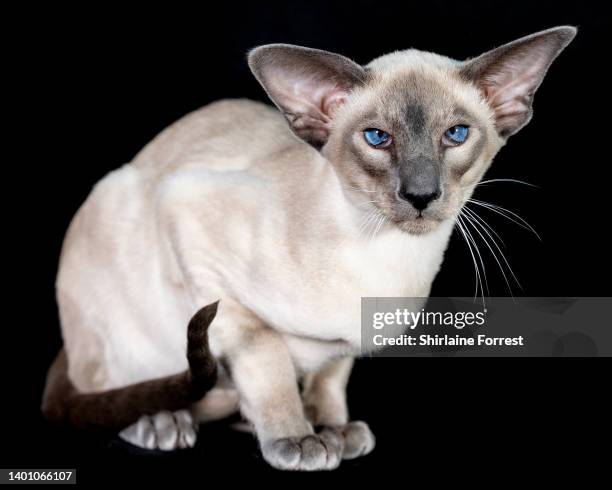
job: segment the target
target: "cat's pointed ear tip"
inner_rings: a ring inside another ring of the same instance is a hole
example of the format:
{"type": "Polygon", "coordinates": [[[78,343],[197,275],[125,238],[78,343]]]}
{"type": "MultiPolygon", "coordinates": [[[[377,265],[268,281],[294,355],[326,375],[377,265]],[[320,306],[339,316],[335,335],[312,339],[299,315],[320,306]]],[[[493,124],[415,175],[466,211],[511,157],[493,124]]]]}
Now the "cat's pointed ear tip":
{"type": "Polygon", "coordinates": [[[265,44],[254,47],[248,51],[247,56],[247,60],[250,66],[252,67],[258,63],[262,57],[271,51],[278,45],[272,44],[265,44]]]}
{"type": "Polygon", "coordinates": [[[251,49],[247,52],[247,61],[250,68],[253,69],[257,66],[262,54],[264,54],[267,49],[270,45],[261,45],[255,47],[251,49]]]}
{"type": "Polygon", "coordinates": [[[561,43],[565,46],[573,40],[576,35],[578,31],[577,27],[568,25],[562,25],[564,26],[559,26],[543,31],[542,30],[542,34],[553,34],[560,39],[561,43]]]}
{"type": "Polygon", "coordinates": [[[575,26],[565,25],[564,26],[560,26],[556,28],[561,36],[566,39],[567,39],[568,42],[572,40],[576,35],[579,29],[575,26]]]}
{"type": "Polygon", "coordinates": [[[261,70],[261,66],[288,49],[294,48],[294,46],[280,43],[275,43],[271,44],[266,44],[254,47],[247,52],[247,63],[251,70],[256,74],[261,70]]]}
{"type": "Polygon", "coordinates": [[[259,60],[263,56],[268,55],[272,55],[291,50],[306,50],[309,48],[283,43],[273,43],[269,44],[265,44],[254,47],[248,51],[247,56],[249,63],[259,60]]]}

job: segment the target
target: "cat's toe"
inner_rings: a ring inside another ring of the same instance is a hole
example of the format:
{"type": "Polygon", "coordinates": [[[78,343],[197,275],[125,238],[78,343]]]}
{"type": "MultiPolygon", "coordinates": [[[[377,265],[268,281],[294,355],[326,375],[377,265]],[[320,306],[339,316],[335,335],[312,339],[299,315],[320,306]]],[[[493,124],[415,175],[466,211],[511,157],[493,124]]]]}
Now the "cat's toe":
{"type": "Polygon", "coordinates": [[[156,448],[156,438],[155,429],[153,425],[151,417],[143,414],[138,421],[123,430],[119,433],[119,437],[126,442],[140,448],[152,450],[156,448]]]}
{"type": "Polygon", "coordinates": [[[181,410],[173,413],[178,426],[179,431],[178,448],[190,448],[194,447],[197,439],[197,424],[195,424],[191,413],[187,410],[181,410]]]}
{"type": "Polygon", "coordinates": [[[156,449],[164,451],[169,451],[181,448],[189,448],[194,446],[197,438],[196,428],[191,415],[188,410],[180,410],[173,413],[166,411],[160,412],[152,416],[143,416],[136,422],[119,433],[119,437],[125,441],[138,447],[151,450],[156,449]]]}
{"type": "Polygon", "coordinates": [[[263,445],[262,450],[264,458],[269,464],[278,469],[287,470],[299,470],[306,471],[329,470],[336,468],[340,464],[343,448],[342,437],[340,433],[331,429],[326,429],[317,435],[310,435],[300,438],[285,438],[272,441],[263,445]]]}
{"type": "Polygon", "coordinates": [[[172,413],[165,411],[153,415],[153,422],[155,429],[157,440],[157,448],[164,451],[169,451],[179,447],[180,431],[178,424],[172,413]]]}
{"type": "Polygon", "coordinates": [[[340,429],[344,437],[344,450],[342,456],[343,459],[352,459],[369,454],[375,448],[375,438],[367,423],[360,421],[354,421],[347,424],[340,429]]]}

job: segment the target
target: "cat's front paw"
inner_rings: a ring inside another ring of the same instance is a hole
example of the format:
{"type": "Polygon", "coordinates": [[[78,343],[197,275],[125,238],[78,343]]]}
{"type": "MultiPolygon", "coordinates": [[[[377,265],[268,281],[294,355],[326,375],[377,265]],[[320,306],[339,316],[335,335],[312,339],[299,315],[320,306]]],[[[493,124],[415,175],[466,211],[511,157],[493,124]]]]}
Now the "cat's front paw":
{"type": "Polygon", "coordinates": [[[262,451],[264,459],[273,467],[283,470],[298,470],[307,471],[330,470],[338,467],[342,458],[344,438],[340,432],[331,428],[325,428],[320,433],[299,438],[281,438],[262,444],[262,451]]]}
{"type": "Polygon", "coordinates": [[[172,413],[167,411],[160,412],[152,416],[143,415],[136,423],[131,425],[119,433],[120,438],[129,443],[142,448],[152,450],[156,449],[166,451],[185,448],[190,448],[195,445],[197,437],[197,427],[193,420],[191,413],[187,410],[180,410],[172,413]]]}
{"type": "Polygon", "coordinates": [[[360,421],[352,421],[343,426],[335,427],[343,436],[344,447],[342,459],[348,460],[367,455],[375,448],[375,437],[366,422],[360,421]]]}

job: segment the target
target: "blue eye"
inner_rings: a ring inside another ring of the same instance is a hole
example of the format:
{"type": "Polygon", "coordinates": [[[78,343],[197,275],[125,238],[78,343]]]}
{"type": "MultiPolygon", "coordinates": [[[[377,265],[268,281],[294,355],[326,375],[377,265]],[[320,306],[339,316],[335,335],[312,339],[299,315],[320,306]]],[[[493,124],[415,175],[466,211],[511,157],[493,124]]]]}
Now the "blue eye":
{"type": "Polygon", "coordinates": [[[464,125],[456,125],[447,130],[444,136],[447,141],[452,145],[458,145],[462,143],[467,139],[469,132],[469,128],[464,125]]]}
{"type": "Polygon", "coordinates": [[[371,146],[377,148],[383,148],[387,147],[391,144],[392,140],[391,135],[384,131],[376,128],[370,128],[363,131],[366,142],[371,146]]]}

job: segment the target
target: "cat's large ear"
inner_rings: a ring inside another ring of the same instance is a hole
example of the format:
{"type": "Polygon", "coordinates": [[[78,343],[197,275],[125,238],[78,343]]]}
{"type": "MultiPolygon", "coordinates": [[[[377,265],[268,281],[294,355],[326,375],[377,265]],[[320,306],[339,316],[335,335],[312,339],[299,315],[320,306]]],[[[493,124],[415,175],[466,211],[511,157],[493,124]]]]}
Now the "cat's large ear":
{"type": "Polygon", "coordinates": [[[329,135],[330,124],[335,110],[343,103],[350,92],[356,85],[362,83],[365,77],[365,72],[363,68],[349,59],[340,55],[324,51],[283,44],[271,44],[256,48],[249,53],[248,62],[252,71],[271,99],[284,114],[294,132],[301,138],[318,148],[324,145],[329,135]]]}
{"type": "Polygon", "coordinates": [[[495,114],[495,120],[498,133],[505,138],[515,133],[528,123],[532,115],[532,102],[534,94],[541,83],[550,65],[565,47],[569,44],[576,34],[576,28],[568,26],[562,26],[539,32],[502,46],[463,63],[461,70],[462,75],[478,85],[495,114]]]}

